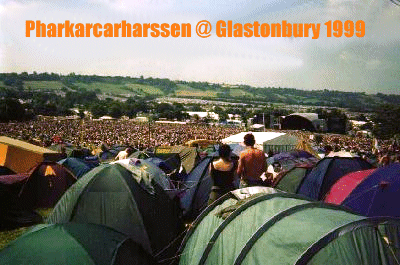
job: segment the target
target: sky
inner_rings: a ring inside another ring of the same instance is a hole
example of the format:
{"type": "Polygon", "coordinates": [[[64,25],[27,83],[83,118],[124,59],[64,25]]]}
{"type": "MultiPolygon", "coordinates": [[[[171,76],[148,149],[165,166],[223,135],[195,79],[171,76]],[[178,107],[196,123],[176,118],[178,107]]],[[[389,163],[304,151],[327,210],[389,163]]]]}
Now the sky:
{"type": "Polygon", "coordinates": [[[65,74],[73,72],[77,74],[164,78],[173,80],[198,81],[225,84],[241,84],[259,87],[285,87],[306,90],[319,90],[323,89],[355,92],[400,94],[400,0],[263,0],[193,0],[79,0],[73,1],[51,0],[0,0],[0,72],[51,72],[65,74]],[[126,37],[93,37],[74,38],[60,37],[36,37],[33,29],[30,37],[26,37],[26,21],[37,21],[47,24],[64,23],[67,19],[72,23],[121,23],[122,19],[129,23],[169,23],[191,23],[191,37],[126,37]],[[307,37],[218,37],[216,25],[218,21],[230,21],[234,24],[259,23],[305,23],[320,24],[319,37],[314,39],[312,29],[307,37]],[[349,20],[355,23],[362,20],[365,24],[365,33],[363,37],[351,36],[327,37],[328,31],[325,23],[329,21],[339,21],[344,24],[349,20]],[[201,38],[196,33],[196,24],[203,20],[210,21],[212,28],[209,38],[201,38]]]}

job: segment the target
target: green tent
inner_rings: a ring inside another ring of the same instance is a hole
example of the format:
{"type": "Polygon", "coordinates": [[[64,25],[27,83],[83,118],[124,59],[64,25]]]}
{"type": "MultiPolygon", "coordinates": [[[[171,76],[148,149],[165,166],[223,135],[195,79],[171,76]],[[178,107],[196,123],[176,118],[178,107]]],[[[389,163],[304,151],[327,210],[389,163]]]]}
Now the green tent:
{"type": "Polygon", "coordinates": [[[179,164],[180,163],[184,169],[186,173],[190,173],[197,164],[199,159],[197,151],[198,150],[194,147],[182,146],[159,146],[155,148],[155,156],[156,156],[163,159],[168,162],[170,161],[168,160],[175,160],[174,155],[178,155],[180,160],[179,164]]]}
{"type": "Polygon", "coordinates": [[[312,166],[299,166],[293,168],[278,175],[274,181],[274,188],[287,192],[294,193],[296,193],[298,188],[301,184],[302,181],[307,174],[312,170],[312,166]]]}
{"type": "Polygon", "coordinates": [[[69,222],[101,224],[112,228],[129,236],[136,242],[142,245],[144,249],[162,259],[171,258],[177,251],[170,244],[181,232],[182,227],[179,216],[180,211],[177,205],[153,179],[145,179],[149,174],[136,175],[131,171],[119,164],[105,164],[91,170],[75,183],[64,195],[57,204],[48,219],[47,223],[65,223],[69,222]]]}
{"type": "Polygon", "coordinates": [[[361,264],[365,265],[394,264],[400,258],[399,247],[399,236],[400,220],[392,218],[370,218],[357,215],[343,208],[319,202],[312,202],[298,195],[285,193],[261,194],[244,199],[237,199],[232,193],[228,193],[205,210],[193,224],[183,242],[180,251],[180,264],[302,264],[361,264]]]}
{"type": "Polygon", "coordinates": [[[91,224],[79,224],[69,223],[53,225],[46,224],[39,225],[23,235],[9,245],[0,252],[0,256],[1,264],[18,265],[29,264],[60,264],[94,264],[98,265],[119,264],[135,264],[142,265],[155,263],[150,254],[146,253],[143,248],[127,236],[112,229],[103,226],[91,224]]]}
{"type": "Polygon", "coordinates": [[[270,152],[268,151],[273,151],[274,153],[285,152],[290,151],[295,149],[298,144],[299,140],[296,136],[288,134],[285,134],[264,142],[263,145],[263,151],[266,153],[270,152]]]}

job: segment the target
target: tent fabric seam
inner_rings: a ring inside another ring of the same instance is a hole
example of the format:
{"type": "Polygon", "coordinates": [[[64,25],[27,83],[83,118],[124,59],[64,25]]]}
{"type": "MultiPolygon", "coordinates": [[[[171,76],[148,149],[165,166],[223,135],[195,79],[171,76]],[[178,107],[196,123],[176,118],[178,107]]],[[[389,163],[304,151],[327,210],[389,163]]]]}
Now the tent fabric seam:
{"type": "Polygon", "coordinates": [[[357,229],[361,227],[370,226],[375,226],[382,223],[389,224],[396,224],[400,225],[400,219],[396,219],[385,217],[372,217],[370,218],[366,217],[363,219],[359,220],[346,224],[331,231],[321,238],[307,249],[300,257],[296,262],[295,265],[301,265],[305,264],[312,259],[315,254],[325,247],[331,242],[338,238],[341,235],[348,233],[357,229]]]}
{"type": "Polygon", "coordinates": [[[199,265],[201,264],[205,264],[209,254],[211,251],[214,244],[219,236],[222,232],[229,224],[232,221],[240,214],[245,210],[259,202],[275,198],[276,197],[283,198],[281,197],[287,198],[291,198],[304,200],[310,202],[310,200],[299,195],[287,193],[275,193],[271,194],[267,194],[260,196],[256,197],[253,199],[242,205],[229,215],[218,227],[214,232],[208,243],[206,248],[203,252],[199,265]]]}
{"type": "Polygon", "coordinates": [[[253,246],[261,237],[265,233],[276,223],[285,218],[295,213],[302,211],[306,209],[315,208],[329,209],[336,210],[341,210],[347,212],[351,214],[356,214],[350,210],[343,207],[331,204],[327,204],[319,201],[317,202],[311,202],[299,205],[294,206],[283,211],[279,213],[271,218],[260,227],[247,242],[236,259],[234,263],[235,265],[239,265],[244,260],[246,256],[253,246]]]}

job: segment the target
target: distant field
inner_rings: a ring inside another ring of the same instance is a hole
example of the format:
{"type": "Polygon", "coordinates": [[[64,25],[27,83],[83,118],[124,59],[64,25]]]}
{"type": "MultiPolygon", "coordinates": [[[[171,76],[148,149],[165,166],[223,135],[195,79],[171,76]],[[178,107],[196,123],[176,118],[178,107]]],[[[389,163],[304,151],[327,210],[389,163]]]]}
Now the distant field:
{"type": "Polygon", "coordinates": [[[118,94],[135,94],[123,88],[126,85],[122,84],[114,84],[99,82],[95,82],[93,83],[74,83],[74,85],[78,86],[78,87],[87,89],[88,90],[94,90],[99,89],[101,93],[118,94]]]}
{"type": "Polygon", "coordinates": [[[274,95],[281,99],[285,99],[288,97],[275,93],[274,95]]]}
{"type": "Polygon", "coordinates": [[[134,90],[135,92],[136,90],[138,94],[142,94],[159,95],[163,95],[163,93],[161,89],[148,85],[135,84],[127,83],[125,86],[134,90]]]}
{"type": "Polygon", "coordinates": [[[191,88],[190,90],[185,89],[183,90],[179,88],[175,92],[177,96],[197,97],[216,97],[217,93],[217,92],[212,90],[208,90],[204,91],[191,88]]]}
{"type": "Polygon", "coordinates": [[[177,84],[178,90],[195,90],[195,89],[187,85],[181,84],[177,84]]]}
{"type": "Polygon", "coordinates": [[[249,97],[253,96],[252,94],[245,91],[241,89],[230,89],[230,96],[235,97],[242,97],[244,96],[249,97]]]}
{"type": "Polygon", "coordinates": [[[25,81],[24,84],[24,89],[40,90],[56,90],[60,89],[65,86],[59,81],[25,81]]]}

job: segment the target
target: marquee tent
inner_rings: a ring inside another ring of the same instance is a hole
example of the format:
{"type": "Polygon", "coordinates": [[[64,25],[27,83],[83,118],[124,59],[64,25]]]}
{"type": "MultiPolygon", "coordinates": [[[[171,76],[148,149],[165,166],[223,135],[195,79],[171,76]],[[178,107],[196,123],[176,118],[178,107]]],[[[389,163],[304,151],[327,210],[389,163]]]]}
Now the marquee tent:
{"type": "Polygon", "coordinates": [[[297,137],[286,133],[270,132],[243,132],[230,136],[222,140],[222,143],[229,144],[239,144],[243,143],[244,136],[249,133],[251,133],[254,135],[256,143],[255,142],[255,147],[265,152],[272,151],[276,153],[281,152],[294,150],[298,144],[299,140],[297,137]]]}

